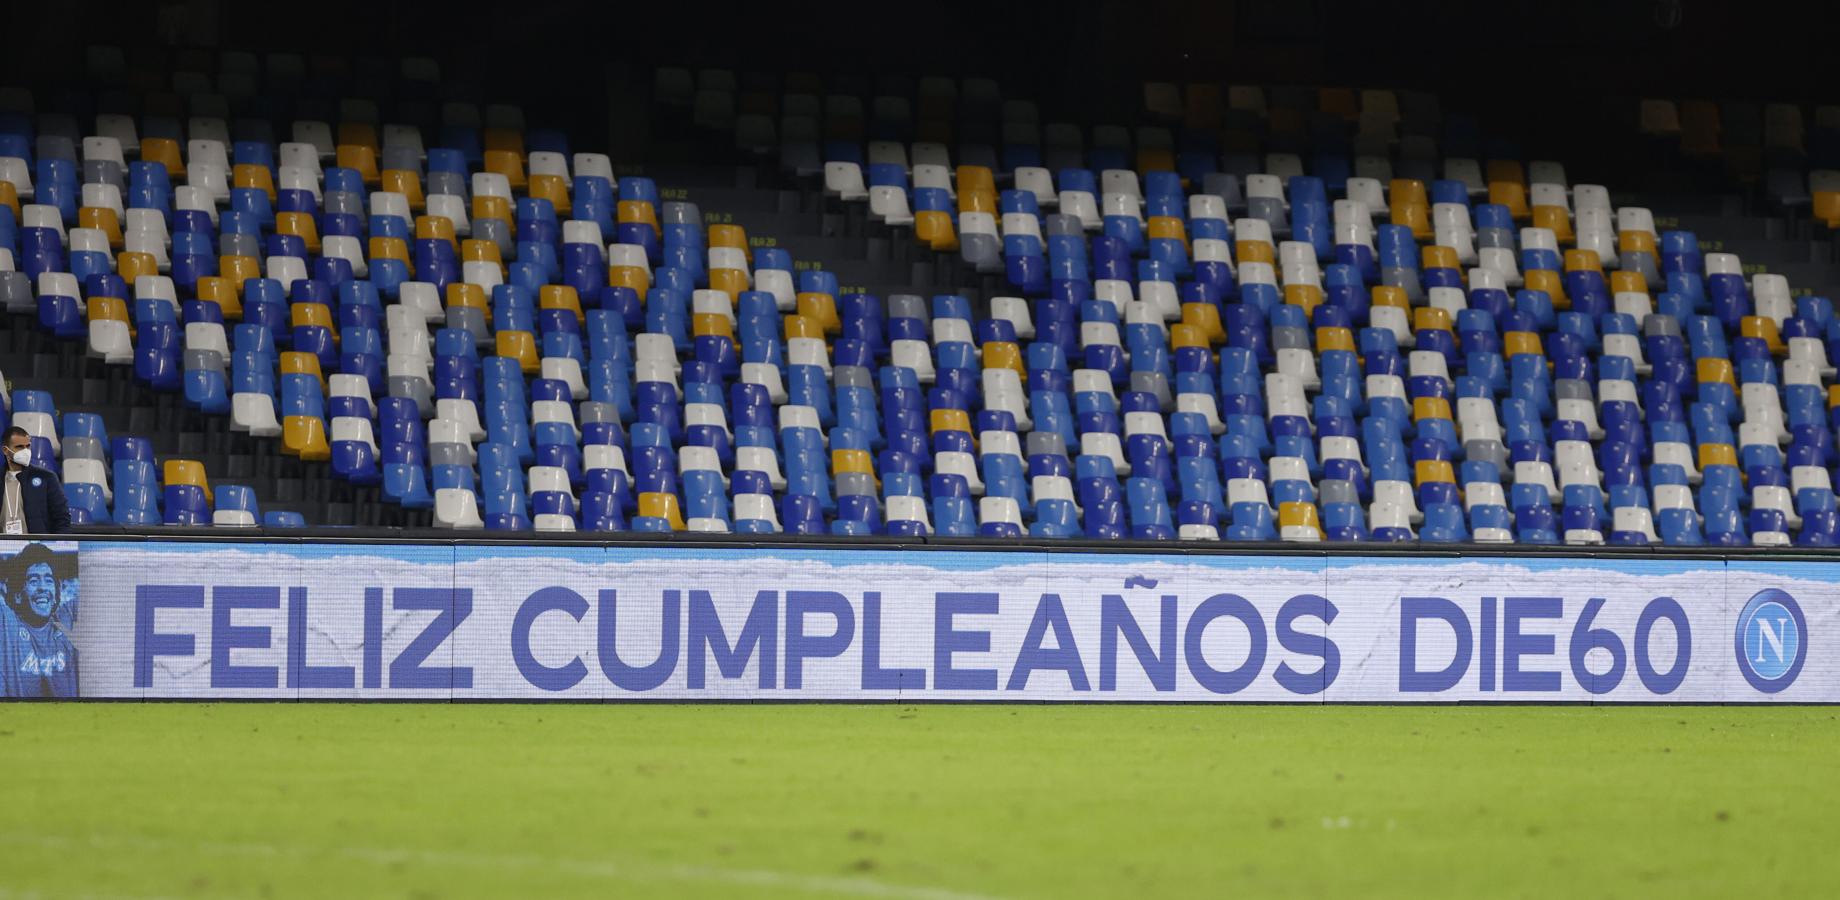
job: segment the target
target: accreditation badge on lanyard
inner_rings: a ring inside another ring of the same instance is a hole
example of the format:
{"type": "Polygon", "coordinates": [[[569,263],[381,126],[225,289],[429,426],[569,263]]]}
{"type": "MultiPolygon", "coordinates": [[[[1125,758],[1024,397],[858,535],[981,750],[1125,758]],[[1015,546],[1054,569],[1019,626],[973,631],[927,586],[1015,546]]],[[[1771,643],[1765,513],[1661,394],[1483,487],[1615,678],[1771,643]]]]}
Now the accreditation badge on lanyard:
{"type": "Polygon", "coordinates": [[[5,499],[6,515],[5,533],[9,535],[25,534],[25,525],[23,513],[23,501],[22,486],[14,479],[7,479],[13,482],[4,486],[6,495],[5,499]],[[18,519],[12,518],[12,510],[16,507],[20,510],[18,519]]]}

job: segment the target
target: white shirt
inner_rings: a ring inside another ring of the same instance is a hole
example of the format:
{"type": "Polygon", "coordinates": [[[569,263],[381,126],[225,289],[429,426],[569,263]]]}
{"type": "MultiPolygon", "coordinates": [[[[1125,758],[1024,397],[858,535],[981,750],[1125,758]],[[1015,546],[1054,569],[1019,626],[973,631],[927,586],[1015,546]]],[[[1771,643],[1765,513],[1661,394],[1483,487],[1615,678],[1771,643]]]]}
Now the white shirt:
{"type": "Polygon", "coordinates": [[[26,524],[23,512],[23,497],[22,488],[18,480],[18,472],[9,469],[5,475],[3,515],[4,534],[23,534],[26,530],[26,524]]]}

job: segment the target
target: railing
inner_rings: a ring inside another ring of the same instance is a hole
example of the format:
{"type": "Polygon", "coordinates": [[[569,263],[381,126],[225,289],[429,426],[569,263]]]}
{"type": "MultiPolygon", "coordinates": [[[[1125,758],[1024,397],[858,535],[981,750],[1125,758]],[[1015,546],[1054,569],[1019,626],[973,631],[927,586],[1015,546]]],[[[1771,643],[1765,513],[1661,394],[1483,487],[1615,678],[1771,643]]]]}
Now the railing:
{"type": "Polygon", "coordinates": [[[712,547],[745,548],[789,547],[878,550],[1111,553],[1175,556],[1472,557],[1823,560],[1840,562],[1840,547],[1673,545],[1586,545],[1509,543],[1228,541],[955,537],[932,535],[917,537],[772,534],[750,535],[689,532],[562,532],[457,530],[416,527],[370,527],[314,526],[291,528],[200,526],[84,526],[55,539],[93,541],[182,541],[359,544],[367,543],[472,545],[712,547]]]}

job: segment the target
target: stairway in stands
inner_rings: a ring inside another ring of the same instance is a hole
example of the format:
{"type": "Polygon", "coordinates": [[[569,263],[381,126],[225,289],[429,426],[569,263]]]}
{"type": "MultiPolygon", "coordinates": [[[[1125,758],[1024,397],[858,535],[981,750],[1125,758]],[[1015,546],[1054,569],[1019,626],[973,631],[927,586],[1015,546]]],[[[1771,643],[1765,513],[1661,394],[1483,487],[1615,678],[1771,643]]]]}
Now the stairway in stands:
{"type": "Polygon", "coordinates": [[[974,298],[987,292],[1001,293],[1000,279],[987,280],[960,262],[956,254],[938,254],[917,244],[910,228],[891,228],[869,220],[861,205],[826,204],[819,182],[801,186],[764,169],[732,165],[691,166],[647,165],[639,173],[656,179],[663,199],[696,203],[707,224],[735,224],[744,228],[755,246],[775,246],[789,251],[799,268],[816,267],[835,273],[842,293],[867,293],[882,297],[894,294],[964,293],[974,298]]]}
{"type": "Polygon", "coordinates": [[[6,317],[6,336],[0,340],[0,372],[13,385],[50,392],[59,412],[95,413],[102,417],[111,438],[131,436],[150,439],[158,462],[176,458],[201,461],[212,484],[246,484],[254,489],[262,509],[301,512],[311,525],[352,526],[429,525],[428,512],[407,511],[379,501],[376,488],[359,488],[333,478],[325,463],[304,463],[281,454],[279,439],[259,439],[230,431],[228,417],[207,415],[187,408],[178,394],[156,392],[135,382],[128,366],[108,366],[85,357],[85,344],[56,341],[38,329],[36,316],[17,314],[6,317]]]}
{"type": "MultiPolygon", "coordinates": [[[[696,203],[708,222],[741,224],[752,240],[769,240],[790,251],[799,266],[814,265],[836,273],[843,293],[862,292],[876,295],[958,293],[974,301],[1015,293],[1000,276],[982,276],[952,253],[936,253],[917,244],[910,228],[891,228],[868,219],[865,205],[826,203],[820,179],[802,182],[781,173],[771,162],[751,166],[731,159],[728,164],[646,166],[635,174],[651,175],[668,197],[696,203]]],[[[1795,295],[1815,294],[1840,301],[1840,259],[1834,242],[1810,232],[1806,222],[1792,222],[1774,214],[1730,183],[1714,193],[1684,186],[1667,173],[1648,173],[1642,185],[1609,184],[1614,206],[1645,206],[1654,214],[1657,231],[1684,230],[1697,234],[1703,253],[1736,253],[1745,264],[1745,274],[1774,273],[1786,276],[1795,295]]],[[[665,159],[707,157],[714,135],[686,130],[677,139],[654,145],[652,156],[665,159]]],[[[1591,183],[1588,167],[1581,166],[1573,183],[1591,183]]]]}

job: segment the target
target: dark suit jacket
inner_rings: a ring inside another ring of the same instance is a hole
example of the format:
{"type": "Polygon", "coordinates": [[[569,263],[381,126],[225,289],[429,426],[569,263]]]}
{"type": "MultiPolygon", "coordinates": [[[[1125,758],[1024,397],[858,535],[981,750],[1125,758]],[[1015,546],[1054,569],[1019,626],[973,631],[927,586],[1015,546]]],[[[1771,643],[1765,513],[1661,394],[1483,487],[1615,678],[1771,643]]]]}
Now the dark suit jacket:
{"type": "MultiPolygon", "coordinates": [[[[67,500],[59,479],[52,471],[35,466],[27,466],[18,473],[18,483],[23,493],[23,509],[27,532],[34,534],[63,533],[69,530],[70,518],[67,500]]],[[[6,478],[0,469],[0,491],[6,490],[6,478]]]]}

